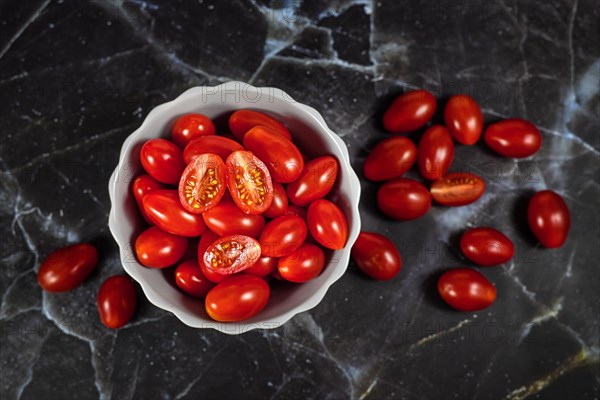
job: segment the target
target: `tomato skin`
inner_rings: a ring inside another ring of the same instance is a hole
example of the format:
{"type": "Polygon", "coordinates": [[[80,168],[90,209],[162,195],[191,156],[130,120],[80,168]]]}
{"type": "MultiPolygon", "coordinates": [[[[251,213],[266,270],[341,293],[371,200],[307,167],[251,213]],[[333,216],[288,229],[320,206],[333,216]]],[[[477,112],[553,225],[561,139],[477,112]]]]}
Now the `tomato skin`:
{"type": "Polygon", "coordinates": [[[120,328],[128,323],[134,315],[137,304],[137,295],[135,286],[132,280],[128,276],[122,275],[115,275],[104,281],[99,290],[97,298],[97,304],[100,317],[103,324],[109,328],[114,329],[120,328]]]}
{"type": "Polygon", "coordinates": [[[175,282],[178,287],[187,294],[193,297],[200,298],[204,298],[209,291],[214,287],[214,283],[207,278],[201,271],[198,263],[196,259],[188,259],[180,264],[175,271],[175,282]]]}
{"type": "Polygon", "coordinates": [[[174,144],[167,139],[151,139],[144,143],[140,152],[140,158],[142,166],[147,173],[159,182],[174,185],[178,183],[182,172],[185,167],[181,150],[174,144]]]}
{"type": "Polygon", "coordinates": [[[259,214],[245,214],[233,201],[230,196],[226,195],[217,206],[205,212],[202,216],[207,227],[220,236],[225,236],[237,234],[248,236],[256,238],[260,235],[265,225],[265,221],[263,215],[259,214]]]}
{"type": "Polygon", "coordinates": [[[218,204],[226,191],[226,168],[222,159],[214,154],[209,153],[196,156],[192,162],[188,164],[181,176],[178,187],[179,199],[181,204],[185,210],[193,214],[200,214],[212,208],[218,204]]]}
{"type": "Polygon", "coordinates": [[[293,204],[289,206],[284,214],[285,215],[295,215],[306,221],[307,211],[307,209],[303,207],[297,206],[293,204]]]}
{"type": "Polygon", "coordinates": [[[413,179],[403,178],[399,178],[394,180],[387,182],[379,188],[377,195],[377,201],[379,209],[389,217],[399,220],[413,220],[419,218],[428,212],[431,207],[431,196],[428,190],[421,184],[413,179]]]}
{"type": "Polygon", "coordinates": [[[213,242],[206,250],[202,261],[207,269],[220,274],[225,275],[235,274],[253,266],[259,260],[261,253],[261,248],[259,242],[248,236],[236,235],[222,237],[213,242]]]}
{"type": "Polygon", "coordinates": [[[269,286],[263,278],[251,275],[243,274],[230,276],[225,280],[214,287],[208,294],[205,301],[205,307],[208,314],[213,320],[224,322],[232,322],[246,320],[258,314],[266,305],[270,296],[270,290],[269,286]]]}
{"type": "Polygon", "coordinates": [[[287,195],[286,190],[283,185],[277,182],[273,182],[273,197],[272,202],[269,208],[263,213],[265,217],[270,218],[276,218],[283,215],[287,211],[289,204],[288,196],[287,195]]]}
{"type": "Polygon", "coordinates": [[[473,262],[481,266],[493,266],[502,264],[507,262],[514,256],[514,246],[511,240],[501,232],[493,228],[485,227],[479,227],[470,229],[464,232],[460,240],[460,247],[464,256],[473,262]]]}
{"type": "Polygon", "coordinates": [[[186,114],[178,118],[173,126],[171,133],[171,140],[178,146],[183,149],[189,143],[193,140],[203,136],[212,135],[216,135],[216,129],[211,119],[204,115],[200,114],[186,114]]]}
{"type": "Polygon", "coordinates": [[[325,263],[325,255],[322,249],[318,246],[308,243],[304,243],[294,252],[279,259],[277,266],[279,274],[287,281],[298,283],[303,283],[311,280],[317,277],[323,270],[325,263]]]}
{"type": "Polygon", "coordinates": [[[530,228],[541,244],[548,248],[560,248],[565,242],[569,232],[571,222],[571,218],[568,206],[562,197],[549,189],[535,193],[530,200],[528,206],[528,220],[530,228]]]}
{"type": "Polygon", "coordinates": [[[330,192],[336,181],[338,172],[338,162],[333,156],[322,156],[314,159],[306,163],[299,177],[294,181],[288,184],[287,191],[290,201],[297,206],[306,206],[313,201],[324,197],[330,192]]]}
{"type": "Polygon", "coordinates": [[[40,285],[45,291],[52,292],[64,292],[72,290],[81,284],[91,273],[95,268],[98,262],[98,253],[95,247],[86,243],[81,243],[64,247],[54,251],[48,255],[41,265],[38,272],[37,278],[40,285]]]}
{"type": "Polygon", "coordinates": [[[425,125],[432,117],[435,112],[437,105],[435,97],[429,92],[425,90],[417,90],[408,92],[397,97],[384,114],[383,119],[383,125],[386,130],[393,133],[407,133],[418,129],[425,125]]]}
{"type": "Polygon", "coordinates": [[[440,125],[434,125],[427,130],[422,137],[419,143],[418,150],[418,165],[420,173],[425,179],[432,180],[436,180],[445,176],[452,163],[454,156],[454,142],[451,135],[446,128],[440,125]]]}
{"type": "Polygon", "coordinates": [[[343,249],[347,241],[348,231],[348,226],[345,215],[339,207],[329,200],[323,199],[313,201],[307,210],[307,224],[311,235],[318,243],[327,248],[337,250],[343,249]]]}
{"type": "Polygon", "coordinates": [[[235,203],[245,214],[261,214],[269,208],[273,199],[273,185],[269,171],[266,165],[251,152],[247,151],[235,151],[226,159],[227,177],[227,185],[229,192],[235,203]]]}
{"type": "Polygon", "coordinates": [[[444,118],[446,126],[456,141],[464,145],[472,145],[476,143],[481,136],[483,128],[483,115],[479,106],[474,99],[467,95],[463,94],[451,96],[448,101],[444,111],[444,118]]]}
{"type": "Polygon", "coordinates": [[[274,181],[282,183],[288,183],[297,179],[301,174],[304,167],[304,163],[302,155],[294,143],[282,136],[262,126],[257,126],[246,133],[243,140],[244,147],[255,154],[257,157],[265,163],[274,181]]]}
{"type": "Polygon", "coordinates": [[[184,209],[180,201],[180,197],[178,192],[174,190],[160,190],[149,193],[143,198],[143,207],[150,220],[158,227],[167,232],[176,235],[190,237],[200,236],[206,229],[202,216],[198,214],[191,213],[184,209]]]}
{"type": "Polygon", "coordinates": [[[135,249],[138,261],[143,265],[150,268],[164,268],[173,265],[182,258],[186,251],[188,244],[188,239],[184,237],[174,235],[166,232],[157,227],[150,227],[139,235],[135,243],[135,249]]]}
{"type": "Polygon", "coordinates": [[[263,277],[269,276],[277,267],[278,259],[270,257],[262,256],[253,266],[243,271],[247,274],[263,277]]]}
{"type": "Polygon", "coordinates": [[[456,268],[446,272],[439,277],[438,284],[438,291],[445,302],[455,309],[462,311],[478,311],[488,307],[496,300],[496,289],[490,281],[483,275],[477,271],[469,268],[456,268]]]}
{"type": "Polygon", "coordinates": [[[274,257],[281,257],[289,254],[297,250],[305,241],[307,233],[307,227],[305,222],[299,217],[292,215],[285,215],[268,222],[260,236],[261,251],[263,256],[274,257]]]}
{"type": "Polygon", "coordinates": [[[485,183],[481,177],[471,173],[451,173],[433,183],[430,189],[432,198],[438,203],[445,206],[463,206],[477,201],[483,194],[485,190],[485,183]]]}
{"type": "Polygon", "coordinates": [[[143,197],[147,194],[154,191],[158,190],[162,190],[167,188],[167,186],[159,182],[150,176],[151,175],[144,174],[135,178],[132,184],[132,190],[139,210],[144,220],[150,224],[152,223],[145,211],[143,207],[143,197]]]}
{"type": "Polygon", "coordinates": [[[291,141],[291,135],[287,128],[279,121],[263,113],[250,110],[238,110],[231,115],[229,121],[229,126],[231,131],[236,138],[243,140],[246,133],[253,128],[257,126],[262,126],[267,128],[279,135],[291,141]]]}
{"type": "Polygon", "coordinates": [[[400,254],[395,245],[386,237],[380,234],[369,232],[361,232],[352,248],[351,254],[358,268],[364,273],[374,279],[379,280],[389,280],[395,277],[400,271],[402,266],[402,262],[400,254]]]}
{"type": "Polygon", "coordinates": [[[208,153],[215,154],[225,161],[232,152],[244,149],[241,144],[223,136],[211,135],[213,136],[203,136],[188,143],[183,152],[184,163],[188,164],[197,156],[208,153]]]}
{"type": "Polygon", "coordinates": [[[378,143],[373,149],[365,161],[363,171],[366,178],[372,181],[383,181],[401,177],[405,173],[410,169],[417,159],[417,148],[411,140],[403,136],[396,136],[384,140],[378,143]]]}
{"type": "Polygon", "coordinates": [[[213,271],[214,270],[207,269],[203,261],[204,259],[204,254],[211,244],[221,237],[208,229],[203,234],[200,239],[198,244],[197,253],[197,258],[199,267],[204,276],[210,281],[214,283],[220,282],[227,278],[227,276],[213,271]]]}
{"type": "Polygon", "coordinates": [[[528,157],[534,154],[540,149],[542,142],[542,137],[536,126],[528,121],[516,118],[514,119],[507,119],[489,125],[486,129],[484,135],[485,143],[493,150],[497,153],[505,157],[516,158],[523,158],[528,157]]]}

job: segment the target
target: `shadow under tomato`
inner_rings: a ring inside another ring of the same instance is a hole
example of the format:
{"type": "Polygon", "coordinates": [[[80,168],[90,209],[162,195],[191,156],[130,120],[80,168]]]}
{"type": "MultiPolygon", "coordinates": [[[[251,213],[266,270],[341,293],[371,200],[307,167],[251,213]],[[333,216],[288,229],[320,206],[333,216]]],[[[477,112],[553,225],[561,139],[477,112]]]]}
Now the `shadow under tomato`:
{"type": "Polygon", "coordinates": [[[453,310],[449,305],[444,302],[439,293],[437,287],[437,283],[441,275],[452,268],[444,268],[446,269],[441,269],[434,272],[428,277],[425,280],[422,284],[422,290],[424,294],[424,301],[429,304],[441,310],[445,311],[449,311],[453,310]]]}
{"type": "Polygon", "coordinates": [[[518,232],[521,239],[533,247],[537,246],[538,241],[532,232],[529,226],[527,212],[530,199],[535,194],[535,190],[526,190],[519,194],[515,203],[511,214],[512,216],[512,222],[516,232],[518,232]]]}
{"type": "Polygon", "coordinates": [[[461,263],[470,263],[462,254],[460,248],[460,240],[464,232],[468,229],[465,226],[465,229],[457,232],[452,233],[449,237],[449,247],[450,251],[448,251],[448,255],[453,259],[461,263]]]}
{"type": "MultiPolygon", "coordinates": [[[[90,275],[86,280],[96,279],[94,278],[99,274],[100,268],[98,268],[107,262],[106,254],[115,254],[115,250],[116,246],[113,240],[107,236],[98,236],[86,241],[90,244],[97,250],[98,254],[98,266],[94,269],[90,275]]],[[[119,260],[119,253],[117,250],[117,260],[119,260]]],[[[125,273],[123,270],[121,273],[125,273]]]]}

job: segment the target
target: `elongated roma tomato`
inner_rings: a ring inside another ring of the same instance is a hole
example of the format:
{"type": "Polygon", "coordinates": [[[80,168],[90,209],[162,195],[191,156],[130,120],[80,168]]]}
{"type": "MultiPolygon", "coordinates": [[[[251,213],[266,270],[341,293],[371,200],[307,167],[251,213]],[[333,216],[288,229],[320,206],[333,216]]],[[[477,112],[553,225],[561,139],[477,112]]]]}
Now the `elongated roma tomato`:
{"type": "Polygon", "coordinates": [[[197,249],[197,258],[199,267],[204,276],[210,281],[214,283],[220,282],[227,278],[228,275],[224,275],[213,271],[212,269],[207,269],[203,261],[206,251],[213,243],[221,237],[213,232],[211,230],[207,229],[200,238],[197,249]]]}
{"type": "Polygon", "coordinates": [[[143,265],[150,268],[164,268],[173,265],[183,257],[187,249],[188,243],[188,239],[184,237],[178,236],[165,232],[157,227],[150,227],[139,235],[135,243],[135,249],[138,261],[143,265]]]}
{"type": "Polygon", "coordinates": [[[174,185],[178,183],[182,172],[185,167],[181,149],[167,139],[155,139],[149,140],[141,147],[140,156],[141,163],[145,171],[152,177],[160,182],[174,185]]]}
{"type": "Polygon", "coordinates": [[[477,271],[467,268],[456,268],[443,273],[438,281],[438,290],[443,300],[455,309],[462,311],[477,311],[488,307],[496,300],[496,289],[486,277],[477,271]]]}
{"type": "Polygon", "coordinates": [[[321,273],[325,264],[325,255],[322,249],[318,246],[308,243],[304,243],[294,252],[279,259],[278,264],[278,270],[281,276],[286,280],[291,282],[302,283],[313,279],[321,273]]]}
{"type": "Polygon", "coordinates": [[[244,149],[241,144],[223,136],[210,135],[212,136],[203,136],[188,143],[183,152],[183,157],[186,164],[189,164],[195,157],[203,154],[210,153],[217,155],[223,160],[226,160],[231,153],[235,151],[244,149]]]}
{"type": "Polygon", "coordinates": [[[543,246],[550,248],[557,248],[562,246],[566,240],[570,227],[571,219],[569,210],[567,204],[560,195],[550,190],[545,190],[535,193],[529,202],[528,209],[528,219],[529,225],[534,234],[543,246]]]}
{"type": "Polygon", "coordinates": [[[183,291],[191,296],[199,298],[204,298],[209,291],[214,287],[214,283],[205,276],[200,269],[197,259],[188,259],[180,264],[175,271],[175,283],[183,291]]]}
{"type": "Polygon", "coordinates": [[[446,206],[463,206],[477,201],[483,194],[485,190],[485,184],[482,178],[472,173],[451,173],[433,183],[430,190],[433,198],[437,203],[446,206]]]}
{"type": "Polygon", "coordinates": [[[49,292],[64,292],[72,290],[81,284],[91,273],[96,267],[98,260],[98,253],[95,247],[86,243],[81,243],[68,246],[57,250],[48,255],[46,259],[41,263],[37,278],[40,285],[43,289],[49,292]]]}
{"type": "Polygon", "coordinates": [[[361,232],[352,248],[351,254],[359,269],[364,273],[374,279],[379,280],[389,280],[395,277],[399,272],[402,266],[402,260],[399,252],[393,243],[386,237],[380,234],[368,232],[361,232]]]}
{"type": "Polygon", "coordinates": [[[218,239],[209,246],[205,252],[203,260],[205,268],[214,272],[226,275],[235,274],[253,266],[259,260],[261,253],[261,248],[259,242],[248,236],[236,235],[222,237],[218,239]]]}
{"type": "Polygon", "coordinates": [[[267,257],[262,255],[257,262],[251,267],[245,270],[244,273],[257,276],[265,277],[269,275],[277,268],[278,258],[267,257]]]}
{"type": "Polygon", "coordinates": [[[421,184],[413,179],[403,178],[400,178],[387,182],[379,188],[377,195],[377,201],[379,209],[385,214],[390,217],[399,220],[411,220],[419,218],[428,212],[431,206],[431,196],[428,190],[421,184]]]}
{"type": "Polygon", "coordinates": [[[276,218],[283,215],[287,211],[289,204],[289,200],[287,195],[286,190],[283,185],[277,182],[273,182],[273,197],[272,202],[269,208],[264,212],[264,216],[268,218],[276,218]]]}
{"type": "Polygon", "coordinates": [[[425,90],[414,90],[398,96],[385,113],[383,117],[383,125],[386,130],[393,133],[407,133],[418,129],[425,125],[432,117],[435,112],[437,104],[434,96],[429,92],[425,90]]]}
{"type": "Polygon", "coordinates": [[[225,164],[221,158],[214,154],[203,154],[194,158],[192,162],[188,164],[182,174],[179,184],[179,197],[181,204],[186,211],[195,214],[200,214],[214,207],[218,204],[225,193],[227,184],[226,179],[226,171],[225,164]]]}
{"type": "Polygon", "coordinates": [[[97,298],[97,304],[100,317],[103,324],[109,328],[116,329],[126,325],[132,318],[136,309],[137,303],[137,295],[134,283],[130,278],[124,275],[115,275],[104,281],[99,290],[97,298]]]}
{"type": "Polygon", "coordinates": [[[307,233],[307,227],[305,222],[299,217],[292,215],[284,215],[269,222],[264,228],[260,236],[260,242],[263,256],[274,257],[281,257],[297,250],[305,241],[307,233]]]}
{"type": "Polygon", "coordinates": [[[422,137],[419,143],[418,152],[418,165],[420,173],[425,179],[432,180],[439,179],[446,175],[447,171],[451,165],[454,157],[454,142],[451,135],[446,128],[440,125],[434,125],[427,130],[422,137]]]}
{"type": "Polygon", "coordinates": [[[246,320],[258,314],[266,305],[270,296],[270,290],[269,286],[263,278],[251,275],[243,274],[239,274],[228,278],[214,287],[207,295],[205,301],[205,307],[208,314],[213,320],[224,322],[232,322],[246,320]]]}
{"type": "Polygon", "coordinates": [[[468,259],[481,266],[494,266],[508,262],[514,256],[514,246],[511,240],[501,232],[493,228],[485,227],[479,227],[470,229],[464,232],[460,240],[460,247],[462,252],[468,259]]]}
{"type": "Polygon", "coordinates": [[[306,206],[315,200],[325,197],[331,190],[336,181],[338,172],[338,162],[333,156],[322,156],[314,159],[306,163],[300,176],[295,181],[288,184],[287,191],[290,201],[297,206],[306,206]]]}
{"type": "Polygon", "coordinates": [[[225,236],[237,234],[248,236],[255,238],[259,236],[265,225],[265,220],[262,214],[245,214],[233,201],[229,195],[225,195],[217,206],[205,212],[202,216],[206,225],[214,232],[221,236],[225,236]]]}
{"type": "Polygon", "coordinates": [[[182,206],[178,192],[174,190],[161,190],[148,193],[143,200],[143,206],[149,218],[156,226],[169,233],[180,236],[193,237],[201,235],[204,231],[206,227],[203,220],[202,215],[191,213],[182,206]]]}
{"type": "Polygon", "coordinates": [[[296,146],[291,141],[263,126],[257,126],[246,133],[243,140],[244,146],[265,163],[274,181],[282,183],[287,183],[296,180],[300,175],[304,167],[304,163],[302,155],[296,146]]]}
{"type": "Polygon", "coordinates": [[[411,140],[403,136],[396,136],[380,142],[374,147],[365,161],[363,171],[366,178],[372,181],[383,181],[401,177],[405,173],[412,167],[417,158],[417,148],[411,140]]]}
{"type": "Polygon", "coordinates": [[[320,199],[312,202],[309,207],[307,213],[307,223],[310,233],[318,243],[327,248],[335,250],[340,250],[346,245],[348,234],[348,224],[345,216],[343,212],[337,205],[330,201],[325,199],[320,199]]]}
{"type": "Polygon", "coordinates": [[[143,203],[142,201],[144,196],[149,193],[158,190],[162,190],[167,188],[167,186],[159,182],[153,178],[149,175],[144,174],[135,178],[132,184],[132,190],[139,210],[143,217],[148,223],[152,224],[143,207],[143,203]]]}
{"type": "Polygon", "coordinates": [[[464,145],[472,145],[476,143],[481,136],[483,125],[483,115],[479,106],[470,96],[463,94],[451,96],[448,101],[444,111],[444,118],[446,126],[456,141],[464,145]]]}
{"type": "Polygon", "coordinates": [[[181,148],[185,148],[187,144],[193,140],[203,136],[212,135],[216,135],[216,129],[211,119],[204,115],[200,114],[186,114],[177,119],[171,131],[171,138],[174,143],[181,148]]]}
{"type": "Polygon", "coordinates": [[[246,214],[261,214],[269,208],[273,199],[273,186],[270,174],[265,164],[252,153],[248,151],[235,151],[228,157],[226,162],[227,174],[227,186],[232,197],[237,206],[246,214]]]}
{"type": "Polygon", "coordinates": [[[250,110],[240,110],[235,112],[230,116],[229,125],[231,131],[235,137],[241,140],[243,139],[245,134],[251,129],[257,126],[262,126],[267,128],[279,135],[291,141],[291,135],[287,128],[280,122],[266,114],[250,110]]]}
{"type": "Polygon", "coordinates": [[[528,121],[514,118],[516,119],[508,119],[494,123],[488,126],[485,131],[484,136],[485,143],[493,150],[497,153],[503,156],[513,158],[523,158],[528,157],[534,154],[540,149],[542,142],[542,137],[536,126],[528,121]]]}

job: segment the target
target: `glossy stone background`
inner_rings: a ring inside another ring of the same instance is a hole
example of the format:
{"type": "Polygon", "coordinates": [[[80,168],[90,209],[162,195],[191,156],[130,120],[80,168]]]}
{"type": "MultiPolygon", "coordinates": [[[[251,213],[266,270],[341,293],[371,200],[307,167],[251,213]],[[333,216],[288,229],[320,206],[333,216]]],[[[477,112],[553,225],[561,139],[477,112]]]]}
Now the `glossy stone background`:
{"type": "Polygon", "coordinates": [[[371,1],[47,0],[0,0],[0,212],[1,216],[0,319],[0,399],[8,399],[444,399],[597,399],[600,395],[599,349],[600,131],[600,8],[596,0],[460,1],[375,0],[371,1]],[[454,169],[479,172],[489,184],[485,196],[474,205],[453,209],[434,207],[424,218],[411,222],[391,222],[382,217],[373,203],[377,186],[363,180],[362,216],[364,229],[387,233],[401,250],[404,262],[402,273],[391,282],[374,282],[362,276],[353,265],[317,308],[297,316],[279,329],[232,336],[189,328],[143,299],[135,320],[120,331],[109,331],[100,324],[94,304],[98,287],[105,278],[121,271],[116,247],[107,228],[109,204],[107,185],[122,143],[152,108],[197,85],[213,85],[232,79],[278,87],[321,111],[329,125],[345,140],[358,172],[372,145],[386,136],[379,124],[382,111],[395,95],[419,86],[444,97],[466,91],[480,102],[487,122],[510,116],[527,118],[537,125],[543,134],[543,148],[534,158],[520,161],[499,158],[482,146],[458,147],[454,169]],[[497,226],[514,240],[518,253],[511,265],[481,270],[498,287],[498,299],[491,308],[475,314],[453,312],[436,296],[435,281],[441,270],[468,265],[457,250],[457,237],[467,226],[497,226]],[[98,269],[83,286],[68,294],[43,294],[35,280],[40,261],[55,248],[77,241],[92,241],[103,255],[98,269]],[[528,231],[525,221],[526,202],[533,191],[549,187],[564,196],[572,212],[573,226],[567,244],[559,250],[542,250],[528,231]]]}

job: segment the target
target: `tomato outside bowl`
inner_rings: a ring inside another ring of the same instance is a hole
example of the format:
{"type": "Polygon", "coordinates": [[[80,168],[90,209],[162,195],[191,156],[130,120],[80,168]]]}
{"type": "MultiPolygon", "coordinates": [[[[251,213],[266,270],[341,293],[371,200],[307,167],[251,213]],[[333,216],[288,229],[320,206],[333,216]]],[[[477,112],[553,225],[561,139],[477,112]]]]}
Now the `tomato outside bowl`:
{"type": "Polygon", "coordinates": [[[171,312],[185,324],[195,328],[211,328],[227,334],[236,335],[255,329],[272,329],[280,326],[297,314],[312,309],[320,303],[330,286],[346,272],[350,257],[350,250],[360,231],[360,217],[358,207],[361,190],[358,178],[351,166],[348,152],[345,144],[327,125],[320,113],[313,108],[295,101],[291,96],[279,89],[268,87],[255,87],[245,83],[233,81],[212,87],[197,87],[189,89],[174,100],[157,106],[147,116],[140,127],[127,138],[122,146],[118,164],[109,181],[109,192],[111,203],[109,218],[109,228],[119,247],[121,262],[125,271],[139,283],[145,295],[151,303],[158,307],[171,312]],[[253,318],[239,322],[218,322],[211,319],[206,312],[203,301],[187,296],[168,280],[164,270],[146,268],[136,260],[134,248],[135,239],[146,226],[139,212],[131,190],[132,180],[143,172],[139,157],[140,148],[147,140],[159,137],[169,138],[170,128],[179,116],[189,113],[201,113],[216,121],[225,121],[231,113],[240,109],[250,109],[266,113],[282,121],[292,133],[293,139],[300,149],[310,157],[329,155],[335,156],[339,163],[338,179],[332,191],[327,197],[339,206],[347,218],[349,230],[346,247],[330,254],[323,272],[316,279],[300,284],[289,283],[272,285],[271,296],[266,307],[253,318]]]}

